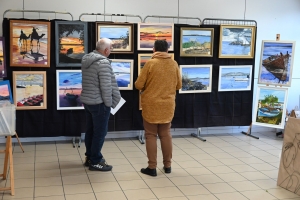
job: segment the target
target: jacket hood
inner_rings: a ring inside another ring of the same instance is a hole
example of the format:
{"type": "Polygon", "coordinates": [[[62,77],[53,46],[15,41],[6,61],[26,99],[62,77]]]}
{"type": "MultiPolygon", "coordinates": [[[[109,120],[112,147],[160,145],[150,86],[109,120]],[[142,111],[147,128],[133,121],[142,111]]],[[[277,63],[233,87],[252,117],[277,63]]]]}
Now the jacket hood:
{"type": "Polygon", "coordinates": [[[99,53],[98,51],[94,50],[94,51],[90,53],[83,56],[81,63],[83,68],[89,68],[94,62],[98,62],[97,61],[106,59],[107,60],[110,62],[110,60],[106,57],[99,53]]]}
{"type": "Polygon", "coordinates": [[[171,58],[171,54],[170,56],[167,52],[154,52],[152,56],[152,58],[160,58],[164,59],[171,58]]]}

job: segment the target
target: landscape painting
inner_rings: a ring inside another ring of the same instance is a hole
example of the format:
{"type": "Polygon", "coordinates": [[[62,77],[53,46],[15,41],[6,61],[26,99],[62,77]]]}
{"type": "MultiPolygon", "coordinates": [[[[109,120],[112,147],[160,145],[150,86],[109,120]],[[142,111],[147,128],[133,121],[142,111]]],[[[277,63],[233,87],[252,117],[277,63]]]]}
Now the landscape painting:
{"type": "Polygon", "coordinates": [[[291,86],[292,74],[294,56],[295,48],[295,41],[262,41],[262,46],[260,64],[258,79],[259,84],[273,85],[286,86],[291,86]]]}
{"type": "Polygon", "coordinates": [[[120,90],[132,90],[133,88],[133,60],[119,59],[112,59],[111,65],[113,69],[116,79],[119,89],[120,90]]]}
{"type": "Polygon", "coordinates": [[[82,89],[82,74],[81,70],[56,70],[57,90],[57,110],[73,110],[84,109],[82,102],[80,101],[80,97],[82,89]]]}
{"type": "Polygon", "coordinates": [[[56,51],[56,66],[59,67],[68,66],[77,67],[81,67],[81,60],[84,55],[88,53],[88,49],[87,44],[88,44],[87,29],[87,23],[85,22],[73,21],[75,22],[60,21],[56,21],[55,23],[56,39],[55,37],[56,51]]]}
{"type": "Polygon", "coordinates": [[[212,28],[198,28],[182,27],[180,36],[181,34],[180,41],[181,39],[180,46],[181,44],[180,51],[180,56],[185,57],[212,57],[213,53],[213,47],[214,29],[212,28]]]}
{"type": "Polygon", "coordinates": [[[253,26],[243,26],[225,25],[221,25],[220,28],[220,33],[219,54],[219,58],[253,58],[254,56],[255,40],[255,27],[253,26]]]}
{"type": "Polygon", "coordinates": [[[4,37],[0,37],[0,78],[6,77],[6,60],[5,51],[5,47],[4,43],[5,43],[4,37]]]}
{"type": "Polygon", "coordinates": [[[23,110],[42,109],[46,109],[47,107],[46,78],[46,72],[44,71],[13,71],[13,85],[14,103],[16,107],[17,110],[23,110]]]}
{"type": "Polygon", "coordinates": [[[101,23],[97,22],[96,24],[97,30],[96,42],[97,41],[102,38],[108,38],[112,40],[112,43],[113,49],[110,53],[133,53],[133,30],[134,32],[133,24],[127,23],[101,23]]]}
{"type": "Polygon", "coordinates": [[[10,66],[29,67],[50,67],[50,22],[40,21],[10,20],[10,66]]]}
{"type": "Polygon", "coordinates": [[[286,110],[287,97],[288,89],[286,88],[278,88],[272,87],[258,86],[257,91],[253,119],[252,124],[274,128],[284,129],[285,122],[286,110]]]}
{"type": "Polygon", "coordinates": [[[13,104],[14,103],[13,100],[10,84],[10,81],[8,80],[4,80],[6,81],[0,81],[0,101],[9,101],[13,104]]]}
{"type": "Polygon", "coordinates": [[[138,26],[138,39],[137,37],[138,45],[138,50],[153,50],[155,40],[165,40],[168,42],[169,46],[169,51],[173,51],[174,49],[174,24],[156,23],[139,23],[138,26]]]}
{"type": "Polygon", "coordinates": [[[179,93],[202,93],[211,92],[212,84],[212,65],[180,65],[180,69],[182,78],[182,87],[179,91],[179,93]]]}
{"type": "MultiPolygon", "coordinates": [[[[138,54],[138,75],[139,75],[142,69],[148,60],[150,60],[153,54],[151,53],[147,53],[149,54],[138,54]]],[[[174,61],[174,53],[169,53],[169,54],[174,61]]]]}
{"type": "Polygon", "coordinates": [[[251,90],[252,76],[252,65],[234,65],[232,66],[220,66],[219,71],[219,78],[218,91],[244,91],[251,90]]]}

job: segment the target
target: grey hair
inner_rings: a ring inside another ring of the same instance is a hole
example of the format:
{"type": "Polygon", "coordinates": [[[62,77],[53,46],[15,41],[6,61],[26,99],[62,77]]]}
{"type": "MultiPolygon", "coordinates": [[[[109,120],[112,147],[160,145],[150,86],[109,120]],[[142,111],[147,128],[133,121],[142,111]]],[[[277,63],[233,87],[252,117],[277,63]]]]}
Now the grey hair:
{"type": "Polygon", "coordinates": [[[96,50],[100,50],[103,51],[107,48],[110,48],[110,46],[112,42],[110,39],[106,38],[101,38],[98,42],[97,40],[96,46],[96,50]]]}

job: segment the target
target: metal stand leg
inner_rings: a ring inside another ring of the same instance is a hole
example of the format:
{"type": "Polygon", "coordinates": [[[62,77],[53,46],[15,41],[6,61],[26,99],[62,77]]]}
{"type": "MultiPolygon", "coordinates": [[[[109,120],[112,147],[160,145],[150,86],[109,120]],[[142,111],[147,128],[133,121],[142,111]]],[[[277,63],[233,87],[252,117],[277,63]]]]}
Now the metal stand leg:
{"type": "Polygon", "coordinates": [[[73,147],[74,149],[75,147],[75,141],[76,137],[73,137],[72,141],[73,147]]]}
{"type": "Polygon", "coordinates": [[[247,132],[242,131],[241,133],[248,136],[252,137],[256,139],[259,139],[259,137],[252,135],[251,132],[252,124],[250,124],[250,125],[247,132]]]}
{"type": "Polygon", "coordinates": [[[80,148],[81,142],[81,137],[78,137],[78,148],[80,148]]]}
{"type": "Polygon", "coordinates": [[[145,143],[144,136],[144,131],[140,130],[140,132],[138,138],[141,144],[144,144],[145,143]]]}
{"type": "Polygon", "coordinates": [[[197,134],[193,133],[191,133],[191,136],[195,137],[199,139],[204,142],[207,140],[205,139],[201,137],[200,138],[201,132],[201,128],[198,128],[197,130],[197,134]]]}

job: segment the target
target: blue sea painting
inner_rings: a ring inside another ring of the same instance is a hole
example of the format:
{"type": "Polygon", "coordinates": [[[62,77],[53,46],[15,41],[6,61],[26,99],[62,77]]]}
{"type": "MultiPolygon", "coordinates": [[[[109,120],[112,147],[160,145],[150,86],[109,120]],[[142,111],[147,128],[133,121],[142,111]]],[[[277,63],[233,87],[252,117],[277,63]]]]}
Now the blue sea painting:
{"type": "Polygon", "coordinates": [[[71,89],[69,88],[78,89],[82,89],[82,73],[80,72],[60,72],[59,75],[59,89],[71,89]]]}
{"type": "Polygon", "coordinates": [[[200,91],[205,92],[210,92],[211,90],[211,67],[187,67],[179,66],[181,67],[182,79],[182,87],[180,91],[180,93],[187,93],[200,91]]]}
{"type": "Polygon", "coordinates": [[[112,67],[116,78],[117,83],[119,88],[126,88],[130,87],[131,83],[131,62],[123,62],[113,61],[111,64],[112,67]]]}
{"type": "Polygon", "coordinates": [[[210,43],[211,39],[211,31],[207,31],[193,30],[183,30],[182,44],[183,43],[187,43],[193,41],[203,44],[203,43],[208,42],[210,43]]]}
{"type": "Polygon", "coordinates": [[[252,66],[242,67],[233,67],[235,66],[229,67],[222,67],[221,65],[220,69],[219,84],[219,91],[231,91],[250,90],[251,88],[251,82],[252,66]]]}
{"type": "Polygon", "coordinates": [[[111,27],[100,26],[99,31],[99,36],[101,37],[97,39],[106,38],[108,38],[112,40],[119,39],[121,39],[121,37],[126,37],[128,33],[129,29],[128,27],[111,27]]]}

